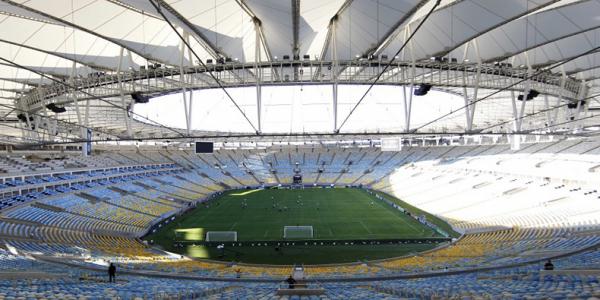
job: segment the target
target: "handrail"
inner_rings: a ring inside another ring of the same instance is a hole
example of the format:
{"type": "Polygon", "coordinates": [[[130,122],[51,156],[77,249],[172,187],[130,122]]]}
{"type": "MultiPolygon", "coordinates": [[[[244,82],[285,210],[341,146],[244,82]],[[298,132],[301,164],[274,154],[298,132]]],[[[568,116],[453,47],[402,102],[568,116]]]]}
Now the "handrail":
{"type": "MultiPolygon", "coordinates": [[[[225,87],[234,87],[255,86],[257,78],[254,74],[261,73],[260,85],[303,84],[327,84],[335,81],[339,84],[371,84],[378,73],[388,65],[388,61],[368,60],[348,60],[335,62],[344,72],[335,75],[332,69],[333,61],[283,61],[252,63],[231,62],[220,64],[209,64],[206,68],[198,66],[182,68],[176,67],[162,67],[153,69],[133,70],[116,73],[95,72],[85,77],[78,77],[63,83],[57,82],[33,88],[16,100],[21,108],[30,111],[38,110],[50,103],[64,104],[72,102],[74,97],[79,101],[98,97],[111,97],[120,95],[118,87],[120,81],[126,93],[138,92],[155,96],[180,92],[183,87],[189,90],[217,88],[219,84],[225,87]],[[188,83],[183,83],[178,79],[182,70],[185,75],[193,75],[188,83]],[[207,81],[205,74],[210,72],[218,75],[219,83],[213,80],[207,81]],[[67,96],[73,93],[73,86],[76,93],[80,92],[76,97],[67,96]],[[299,76],[292,76],[298,68],[300,69],[299,76]]],[[[415,72],[414,81],[411,76],[412,62],[394,61],[378,83],[384,85],[402,85],[427,83],[437,87],[475,87],[494,89],[506,88],[506,80],[517,82],[528,77],[527,69],[508,67],[503,65],[425,61],[414,63],[415,72]],[[477,81],[473,78],[478,72],[482,78],[477,81]]],[[[511,87],[511,90],[524,90],[526,84],[544,94],[559,96],[566,100],[574,100],[580,87],[580,81],[570,78],[562,78],[560,74],[547,72],[538,74],[529,78],[529,83],[524,82],[511,87]],[[564,88],[560,83],[564,80],[564,88]]]]}

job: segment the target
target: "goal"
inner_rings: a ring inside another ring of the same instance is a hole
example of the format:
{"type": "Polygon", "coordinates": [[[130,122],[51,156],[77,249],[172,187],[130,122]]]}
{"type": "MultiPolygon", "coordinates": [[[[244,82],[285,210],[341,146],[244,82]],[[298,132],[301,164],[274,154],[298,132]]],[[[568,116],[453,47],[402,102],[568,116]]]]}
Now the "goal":
{"type": "Polygon", "coordinates": [[[283,238],[286,239],[312,239],[313,237],[313,226],[284,226],[284,234],[283,238]]]}
{"type": "Polygon", "coordinates": [[[237,232],[235,231],[207,231],[205,241],[208,242],[226,242],[237,241],[237,232]]]}

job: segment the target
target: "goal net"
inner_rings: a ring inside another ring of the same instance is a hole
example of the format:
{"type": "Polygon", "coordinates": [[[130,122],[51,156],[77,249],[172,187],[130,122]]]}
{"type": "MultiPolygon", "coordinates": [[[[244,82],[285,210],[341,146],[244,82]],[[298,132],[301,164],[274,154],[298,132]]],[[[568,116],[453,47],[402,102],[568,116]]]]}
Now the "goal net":
{"type": "Polygon", "coordinates": [[[205,241],[208,242],[226,242],[237,241],[237,232],[235,231],[207,231],[205,241]]]}
{"type": "Polygon", "coordinates": [[[312,239],[313,237],[313,226],[284,226],[284,239],[312,239]]]}

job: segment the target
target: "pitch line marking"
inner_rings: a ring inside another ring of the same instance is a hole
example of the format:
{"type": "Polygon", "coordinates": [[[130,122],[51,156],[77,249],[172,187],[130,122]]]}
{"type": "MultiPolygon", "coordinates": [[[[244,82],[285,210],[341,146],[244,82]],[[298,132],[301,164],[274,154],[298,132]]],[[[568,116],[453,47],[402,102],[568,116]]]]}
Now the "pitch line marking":
{"type": "Polygon", "coordinates": [[[362,221],[363,220],[359,221],[359,222],[366,231],[370,234],[372,234],[372,233],[365,225],[362,221]]]}
{"type": "Polygon", "coordinates": [[[237,224],[237,222],[234,222],[229,229],[231,231],[237,224]]]}
{"type": "MultiPolygon", "coordinates": [[[[406,224],[412,229],[416,232],[418,232],[420,231],[411,224],[410,223],[410,219],[409,220],[401,219],[405,224],[406,224]]],[[[409,217],[407,218],[412,218],[413,217],[409,217]]]]}
{"type": "MultiPolygon", "coordinates": [[[[391,208],[383,205],[384,204],[380,202],[382,201],[375,201],[378,205],[379,206],[387,210],[388,213],[397,217],[397,215],[393,212],[392,212],[391,208]]],[[[420,231],[411,224],[410,223],[410,219],[407,220],[403,218],[400,218],[400,219],[403,223],[407,225],[416,232],[418,232],[420,231]]],[[[405,216],[408,218],[413,218],[411,217],[405,216]]]]}

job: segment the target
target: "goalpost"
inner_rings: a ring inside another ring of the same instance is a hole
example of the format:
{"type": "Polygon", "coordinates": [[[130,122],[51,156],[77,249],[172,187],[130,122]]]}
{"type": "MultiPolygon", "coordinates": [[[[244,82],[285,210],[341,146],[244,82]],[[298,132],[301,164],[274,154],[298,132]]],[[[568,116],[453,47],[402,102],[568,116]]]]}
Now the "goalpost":
{"type": "Polygon", "coordinates": [[[205,241],[208,242],[233,242],[237,241],[237,232],[235,231],[208,231],[206,234],[205,241]]]}
{"type": "Polygon", "coordinates": [[[286,239],[312,239],[314,236],[313,226],[284,226],[284,234],[283,238],[286,239]]]}

